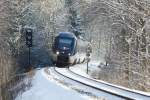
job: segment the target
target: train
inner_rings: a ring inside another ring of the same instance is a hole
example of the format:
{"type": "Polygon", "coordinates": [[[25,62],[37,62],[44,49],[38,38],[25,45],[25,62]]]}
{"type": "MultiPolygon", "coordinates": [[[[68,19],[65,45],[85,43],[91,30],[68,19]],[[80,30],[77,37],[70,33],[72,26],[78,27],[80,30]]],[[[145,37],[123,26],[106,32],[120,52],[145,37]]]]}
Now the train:
{"type": "MultiPolygon", "coordinates": [[[[59,32],[59,34],[55,37],[52,48],[52,60],[54,64],[56,64],[57,67],[61,67],[73,65],[81,63],[83,63],[87,60],[87,56],[88,58],[89,56],[91,52],[90,50],[89,49],[90,43],[84,39],[82,38],[76,37],[73,33],[69,32],[59,32]],[[87,54],[88,53],[89,53],[89,55],[87,54]],[[89,50],[90,52],[88,52],[89,50]]],[[[91,47],[90,48],[91,50],[91,47]]]]}

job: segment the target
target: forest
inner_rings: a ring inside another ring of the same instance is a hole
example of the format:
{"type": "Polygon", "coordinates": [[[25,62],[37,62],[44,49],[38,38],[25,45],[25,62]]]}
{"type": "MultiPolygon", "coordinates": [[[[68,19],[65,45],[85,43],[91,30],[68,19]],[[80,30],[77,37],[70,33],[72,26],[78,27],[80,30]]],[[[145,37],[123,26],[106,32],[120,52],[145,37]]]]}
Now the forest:
{"type": "Polygon", "coordinates": [[[32,66],[37,67],[41,67],[48,66],[52,65],[51,60],[51,49],[53,41],[54,36],[59,32],[68,31],[72,32],[78,36],[82,36],[91,42],[93,50],[92,59],[102,61],[107,67],[102,69],[102,71],[98,72],[99,77],[97,78],[112,83],[121,85],[126,87],[144,91],[149,92],[150,90],[150,0],[0,0],[0,88],[0,99],[5,98],[4,100],[9,99],[6,97],[7,93],[2,93],[3,90],[7,91],[5,86],[11,82],[15,82],[21,80],[15,77],[22,77],[22,73],[26,72],[28,65],[28,49],[25,43],[25,34],[24,29],[29,27],[34,30],[33,35],[33,46],[31,49],[31,62],[32,66]]]}

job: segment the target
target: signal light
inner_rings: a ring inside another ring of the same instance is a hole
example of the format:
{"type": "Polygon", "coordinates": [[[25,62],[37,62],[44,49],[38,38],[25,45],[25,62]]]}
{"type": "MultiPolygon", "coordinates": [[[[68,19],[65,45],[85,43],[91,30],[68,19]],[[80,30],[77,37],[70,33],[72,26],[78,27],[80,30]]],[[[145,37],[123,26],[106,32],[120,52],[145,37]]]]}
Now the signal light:
{"type": "Polygon", "coordinates": [[[28,47],[32,47],[32,32],[33,34],[32,29],[26,29],[26,44],[28,47]]]}

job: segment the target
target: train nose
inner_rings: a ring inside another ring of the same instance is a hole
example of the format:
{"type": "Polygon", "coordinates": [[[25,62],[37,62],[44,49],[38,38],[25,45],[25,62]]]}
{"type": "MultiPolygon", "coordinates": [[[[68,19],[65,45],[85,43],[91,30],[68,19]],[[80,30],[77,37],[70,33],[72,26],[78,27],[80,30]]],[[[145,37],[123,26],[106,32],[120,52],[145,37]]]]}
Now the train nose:
{"type": "Polygon", "coordinates": [[[66,49],[61,49],[59,52],[61,53],[58,55],[65,55],[70,56],[71,54],[71,50],[68,48],[64,48],[66,49]]]}
{"type": "Polygon", "coordinates": [[[69,60],[69,58],[70,57],[66,56],[59,55],[57,58],[58,63],[61,63],[63,65],[68,64],[69,60]]]}
{"type": "Polygon", "coordinates": [[[69,48],[67,47],[63,47],[63,50],[69,50],[69,48]]]}

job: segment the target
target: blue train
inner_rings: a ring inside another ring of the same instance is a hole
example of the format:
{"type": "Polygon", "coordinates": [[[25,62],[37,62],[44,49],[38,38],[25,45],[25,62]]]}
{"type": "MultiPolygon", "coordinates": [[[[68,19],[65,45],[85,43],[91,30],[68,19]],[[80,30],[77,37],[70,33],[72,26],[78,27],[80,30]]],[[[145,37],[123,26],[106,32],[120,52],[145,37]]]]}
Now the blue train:
{"type": "Polygon", "coordinates": [[[60,32],[55,38],[53,45],[52,51],[53,49],[52,57],[53,63],[54,63],[59,67],[63,67],[67,65],[73,65],[78,63],[82,63],[86,61],[86,54],[87,48],[89,44],[90,43],[82,39],[77,38],[73,33],[67,32],[60,32]]]}

